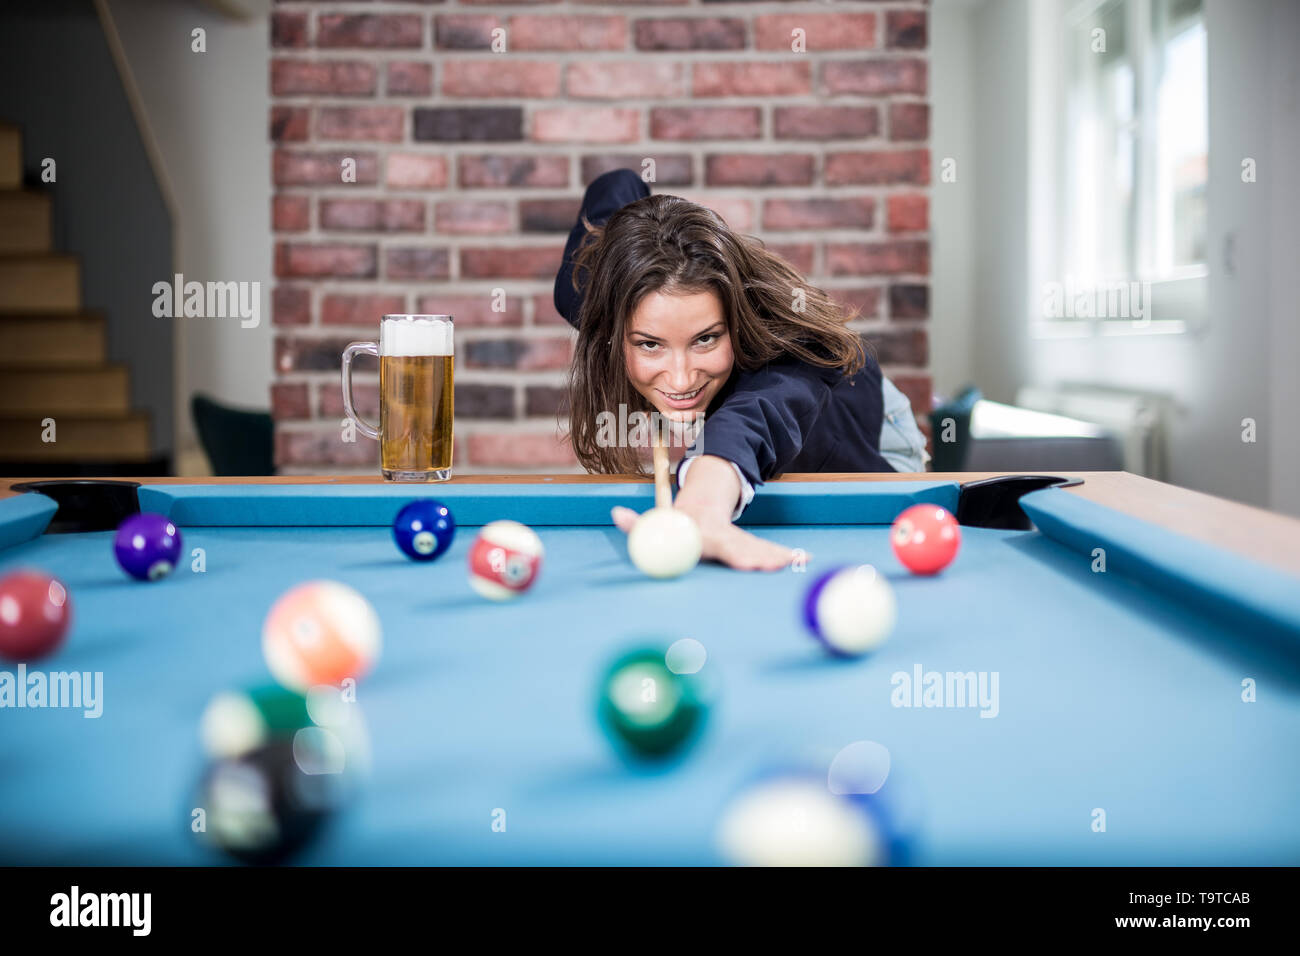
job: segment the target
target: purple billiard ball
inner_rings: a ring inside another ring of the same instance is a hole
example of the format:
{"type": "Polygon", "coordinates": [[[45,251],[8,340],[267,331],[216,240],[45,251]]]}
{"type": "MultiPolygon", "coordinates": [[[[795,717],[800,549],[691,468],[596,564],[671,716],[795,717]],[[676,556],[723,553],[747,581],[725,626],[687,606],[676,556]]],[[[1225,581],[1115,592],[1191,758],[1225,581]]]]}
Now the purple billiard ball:
{"type": "Polygon", "coordinates": [[[114,551],[119,564],[130,575],[141,580],[156,580],[166,576],[174,569],[181,552],[181,536],[176,526],[166,517],[160,514],[143,512],[128,517],[119,525],[114,544],[114,551]]]}
{"type": "Polygon", "coordinates": [[[807,591],[803,608],[805,624],[816,639],[833,655],[846,657],[859,655],[874,650],[885,641],[893,629],[897,618],[897,608],[893,590],[888,581],[870,565],[843,567],[827,572],[815,580],[807,591]]]}

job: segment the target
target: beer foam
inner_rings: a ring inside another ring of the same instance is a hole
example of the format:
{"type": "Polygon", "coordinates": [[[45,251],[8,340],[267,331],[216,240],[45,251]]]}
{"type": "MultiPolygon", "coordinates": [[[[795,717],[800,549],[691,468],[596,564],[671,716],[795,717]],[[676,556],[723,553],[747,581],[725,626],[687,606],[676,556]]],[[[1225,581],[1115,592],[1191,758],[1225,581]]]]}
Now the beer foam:
{"type": "Polygon", "coordinates": [[[381,325],[380,354],[387,356],[453,356],[453,327],[450,317],[411,316],[398,319],[385,318],[381,325]]]}

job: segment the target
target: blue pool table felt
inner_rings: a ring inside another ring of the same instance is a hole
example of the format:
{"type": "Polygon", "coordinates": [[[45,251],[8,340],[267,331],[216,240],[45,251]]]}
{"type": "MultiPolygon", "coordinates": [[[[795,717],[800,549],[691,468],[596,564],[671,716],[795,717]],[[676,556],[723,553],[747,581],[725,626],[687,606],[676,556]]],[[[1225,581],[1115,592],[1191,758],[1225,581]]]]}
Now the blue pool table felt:
{"type": "MultiPolygon", "coordinates": [[[[756,533],[812,554],[807,573],[745,574],[706,564],[676,582],[649,582],[628,563],[623,535],[607,524],[610,502],[648,505],[645,486],[600,485],[554,493],[562,514],[533,522],[546,547],[546,564],[532,592],[504,606],[483,601],[469,587],[464,563],[477,523],[538,507],[515,487],[447,486],[462,525],[449,552],[432,565],[408,562],[369,511],[349,526],[351,509],[396,512],[398,496],[359,492],[351,505],[331,486],[232,496],[290,519],[271,526],[205,524],[204,507],[252,523],[220,502],[233,491],[155,486],[147,499],[181,523],[186,549],[203,548],[207,566],[151,585],[127,580],[113,561],[110,532],[32,537],[0,549],[0,571],[33,564],[60,576],[73,594],[75,623],[65,647],[34,669],[104,672],[104,715],[94,720],[70,710],[0,710],[0,862],[201,864],[216,861],[187,832],[201,760],[197,739],[198,716],[214,692],[268,680],[260,649],[260,624],[276,596],[304,580],[330,577],[355,587],[372,601],[383,623],[384,652],[358,693],[374,744],[373,770],[363,797],[300,860],[305,863],[715,863],[715,826],[728,800],[761,768],[800,759],[823,768],[841,747],[865,738],[890,748],[894,768],[886,788],[917,863],[1199,864],[1300,862],[1300,686],[1286,641],[1296,592],[1257,595],[1279,638],[1268,644],[1134,573],[1093,574],[1087,548],[1068,541],[1070,527],[1104,525],[1107,517],[1039,491],[1040,525],[1061,507],[1060,539],[1042,533],[965,528],[959,559],[937,579],[913,578],[891,556],[887,523],[872,524],[872,506],[817,485],[764,505],[785,523],[752,525],[756,533]],[[631,646],[701,640],[717,695],[703,739],[677,764],[654,772],[629,768],[611,750],[594,719],[596,681],[610,660],[631,646]],[[896,589],[900,621],[889,641],[870,657],[845,662],[824,657],[798,620],[804,591],[817,570],[868,561],[884,571],[896,589]],[[902,708],[891,705],[891,674],[923,670],[998,672],[999,713],[989,720],[974,709],[902,708]],[[819,510],[861,507],[854,524],[830,524],[819,510]],[[335,527],[300,524],[332,507],[335,527]],[[1090,813],[1107,812],[1107,832],[1092,832],[1090,813]],[[1257,702],[1240,699],[1246,678],[1257,681],[1257,702]],[[491,829],[496,809],[506,811],[506,833],[491,829]]],[[[951,484],[919,483],[890,494],[955,505],[951,484]]],[[[1222,573],[1248,574],[1252,564],[1209,548],[1222,573]]],[[[1125,518],[1120,525],[1138,553],[1150,531],[1125,518]]],[[[901,498],[889,498],[879,513],[896,515],[901,498]]]]}

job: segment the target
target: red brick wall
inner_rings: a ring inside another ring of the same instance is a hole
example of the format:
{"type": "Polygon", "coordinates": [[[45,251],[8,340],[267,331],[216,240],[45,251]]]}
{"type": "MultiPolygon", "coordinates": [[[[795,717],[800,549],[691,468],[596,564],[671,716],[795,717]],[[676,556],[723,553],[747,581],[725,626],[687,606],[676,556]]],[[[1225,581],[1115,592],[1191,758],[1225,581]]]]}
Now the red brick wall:
{"type": "MultiPolygon", "coordinates": [[[[373,338],[383,312],[450,312],[456,316],[457,471],[556,471],[576,468],[556,421],[573,335],[551,304],[554,275],[585,184],[607,169],[656,160],[655,193],[670,192],[712,206],[737,230],[761,236],[814,282],[863,310],[859,324],[886,370],[921,413],[928,411],[929,135],[926,2],[760,3],[638,0],[635,5],[583,3],[373,2],[279,0],[270,29],[276,290],[274,294],[276,455],[281,472],[370,471],[378,465],[373,441],[342,442],[338,357],[347,341],[373,338]],[[505,28],[507,52],[491,52],[492,29],[505,28]],[[356,182],[341,181],[342,159],[356,160],[356,182]],[[506,311],[491,310],[495,288],[505,290],[506,311]],[[791,51],[795,30],[803,31],[806,52],[791,51]]],[[[376,417],[377,379],[366,366],[356,378],[359,409],[376,417]]]]}

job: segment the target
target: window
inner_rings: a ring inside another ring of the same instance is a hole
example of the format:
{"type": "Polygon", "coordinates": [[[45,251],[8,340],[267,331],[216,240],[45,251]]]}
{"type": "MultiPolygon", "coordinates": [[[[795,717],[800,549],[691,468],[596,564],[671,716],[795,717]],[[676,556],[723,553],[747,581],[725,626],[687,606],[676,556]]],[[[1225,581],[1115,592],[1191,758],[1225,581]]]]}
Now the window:
{"type": "MultiPolygon", "coordinates": [[[[1061,225],[1058,261],[1067,286],[1097,290],[1118,283],[1156,285],[1155,299],[1177,304],[1183,314],[1195,303],[1188,287],[1160,286],[1206,276],[1208,133],[1207,40],[1202,0],[1092,0],[1066,7],[1063,61],[1063,137],[1060,172],[1061,225]]],[[[1111,315],[1102,309],[1085,318],[1129,318],[1133,315],[1111,315]]]]}

